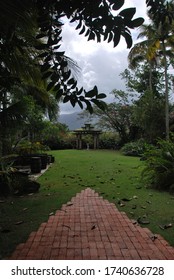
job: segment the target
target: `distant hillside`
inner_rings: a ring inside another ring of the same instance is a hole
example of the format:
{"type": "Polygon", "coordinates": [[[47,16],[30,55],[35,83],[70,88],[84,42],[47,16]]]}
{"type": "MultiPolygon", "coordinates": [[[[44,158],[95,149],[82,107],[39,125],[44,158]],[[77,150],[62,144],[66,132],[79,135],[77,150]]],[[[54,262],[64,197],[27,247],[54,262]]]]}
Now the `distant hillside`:
{"type": "Polygon", "coordinates": [[[86,119],[79,119],[79,115],[78,117],[79,112],[73,112],[75,113],[67,114],[61,114],[59,117],[58,121],[61,123],[62,123],[66,124],[69,128],[70,130],[74,130],[82,127],[86,121],[84,120],[86,119]]]}

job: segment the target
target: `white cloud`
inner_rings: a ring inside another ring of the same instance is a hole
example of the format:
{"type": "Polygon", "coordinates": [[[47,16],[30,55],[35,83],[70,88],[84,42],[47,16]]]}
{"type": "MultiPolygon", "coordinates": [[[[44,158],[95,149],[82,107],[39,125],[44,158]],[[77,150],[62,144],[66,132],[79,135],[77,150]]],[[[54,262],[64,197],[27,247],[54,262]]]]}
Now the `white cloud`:
{"type": "MultiPolygon", "coordinates": [[[[113,49],[113,43],[108,44],[107,42],[98,43],[94,41],[87,41],[87,38],[82,35],[79,35],[77,30],[75,30],[74,26],[67,21],[63,27],[63,34],[62,49],[66,51],[66,54],[77,62],[81,69],[81,74],[78,80],[79,87],[82,86],[87,90],[91,90],[96,84],[99,90],[99,91],[108,94],[115,88],[120,89],[125,89],[124,83],[121,79],[120,74],[127,66],[127,59],[128,51],[124,39],[122,39],[117,47],[113,49]]],[[[135,17],[143,17],[147,20],[145,0],[126,0],[125,3],[124,8],[131,7],[136,7],[137,11],[135,17]]],[[[60,106],[62,112],[68,111],[68,112],[77,110],[78,107],[74,109],[70,106],[66,104],[60,106]]],[[[137,35],[137,29],[132,31],[132,35],[134,40],[136,39],[137,35]]],[[[108,100],[112,99],[108,96],[108,100]]]]}

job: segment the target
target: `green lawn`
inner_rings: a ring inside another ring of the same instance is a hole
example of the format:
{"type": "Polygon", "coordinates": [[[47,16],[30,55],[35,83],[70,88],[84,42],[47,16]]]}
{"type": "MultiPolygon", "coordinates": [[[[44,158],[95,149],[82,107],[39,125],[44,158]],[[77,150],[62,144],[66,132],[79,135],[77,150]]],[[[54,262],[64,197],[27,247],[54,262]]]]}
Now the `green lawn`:
{"type": "Polygon", "coordinates": [[[174,223],[174,196],[164,192],[158,192],[151,189],[146,189],[142,184],[140,175],[144,164],[138,158],[132,157],[126,157],[115,151],[99,151],[85,150],[81,151],[73,150],[66,150],[64,151],[58,151],[50,152],[55,156],[56,161],[45,174],[41,176],[38,180],[41,184],[39,193],[29,196],[11,198],[0,203],[0,213],[1,217],[0,224],[0,258],[6,258],[12,252],[17,244],[26,240],[31,231],[37,230],[40,224],[48,219],[50,213],[54,212],[58,209],[60,209],[62,204],[68,201],[78,192],[87,187],[93,188],[109,201],[114,202],[119,209],[127,213],[130,218],[135,219],[140,218],[149,222],[147,226],[155,233],[161,234],[170,244],[174,246],[174,241],[173,237],[174,231],[174,227],[162,230],[159,225],[163,226],[170,223],[174,223]],[[128,200],[120,203],[121,200],[128,200]],[[15,224],[21,221],[18,225],[15,224]]]}

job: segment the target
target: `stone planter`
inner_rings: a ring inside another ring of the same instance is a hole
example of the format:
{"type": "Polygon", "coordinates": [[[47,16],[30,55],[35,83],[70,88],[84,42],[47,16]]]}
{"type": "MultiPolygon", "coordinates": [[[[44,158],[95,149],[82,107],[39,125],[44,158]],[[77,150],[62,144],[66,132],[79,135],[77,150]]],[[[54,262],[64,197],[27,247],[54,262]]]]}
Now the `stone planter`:
{"type": "Polygon", "coordinates": [[[47,168],[48,158],[47,154],[40,154],[39,156],[41,160],[41,169],[46,169],[47,168]]]}

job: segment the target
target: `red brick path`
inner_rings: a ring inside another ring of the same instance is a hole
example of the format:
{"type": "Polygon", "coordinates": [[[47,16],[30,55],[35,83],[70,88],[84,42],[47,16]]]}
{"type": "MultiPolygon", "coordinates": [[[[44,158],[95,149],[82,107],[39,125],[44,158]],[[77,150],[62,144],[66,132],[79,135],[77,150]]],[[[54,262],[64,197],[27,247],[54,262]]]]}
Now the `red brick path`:
{"type": "Polygon", "coordinates": [[[146,228],[142,228],[138,225],[134,225],[131,220],[127,217],[125,213],[118,211],[115,205],[105,200],[91,189],[87,188],[70,200],[72,201],[62,206],[61,210],[58,210],[55,215],[50,217],[47,223],[42,223],[37,231],[31,233],[26,243],[19,244],[10,259],[50,259],[54,260],[59,259],[63,260],[66,259],[70,260],[75,259],[84,259],[88,260],[93,259],[97,260],[102,259],[124,259],[128,260],[141,259],[174,259],[174,248],[170,246],[161,236],[157,236],[156,240],[152,240],[152,233],[146,228]]]}

